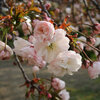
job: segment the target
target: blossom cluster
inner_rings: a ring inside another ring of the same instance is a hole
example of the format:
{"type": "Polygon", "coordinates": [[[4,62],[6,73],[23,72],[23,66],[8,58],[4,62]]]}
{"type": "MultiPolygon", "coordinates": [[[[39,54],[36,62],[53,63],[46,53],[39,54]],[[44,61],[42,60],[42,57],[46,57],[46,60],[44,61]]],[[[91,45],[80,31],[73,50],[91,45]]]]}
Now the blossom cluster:
{"type": "Polygon", "coordinates": [[[34,24],[35,24],[34,31],[33,36],[32,34],[29,38],[29,41],[23,39],[19,37],[18,36],[14,42],[14,46],[15,46],[14,50],[17,55],[22,57],[23,59],[28,61],[28,63],[35,66],[36,69],[36,66],[40,69],[46,65],[47,65],[47,68],[48,72],[52,73],[57,76],[63,76],[67,73],[68,74],[72,74],[80,69],[82,63],[81,59],[83,58],[79,54],[74,51],[70,50],[68,50],[70,46],[69,45],[70,40],[65,35],[67,34],[65,30],[61,29],[57,29],[55,30],[54,26],[50,22],[44,21],[35,21],[34,24]]]}
{"type": "MultiPolygon", "coordinates": [[[[34,21],[35,26],[34,29],[34,34],[29,37],[29,41],[23,39],[19,37],[16,38],[14,42],[14,47],[15,45],[14,52],[19,56],[21,56],[23,60],[27,60],[29,64],[33,66],[33,72],[37,72],[42,68],[46,67],[47,71],[53,74],[53,75],[60,76],[64,76],[66,74],[72,75],[74,73],[72,72],[77,72],[81,67],[82,63],[81,59],[82,59],[81,55],[75,52],[76,51],[69,50],[69,43],[70,41],[68,37],[66,37],[66,31],[62,29],[57,29],[55,30],[54,26],[50,22],[44,21],[34,21]]],[[[52,86],[57,90],[61,90],[65,87],[65,83],[62,81],[58,79],[53,79],[52,86]],[[59,85],[56,85],[57,84],[59,85]]],[[[59,93],[59,96],[61,96],[62,100],[68,100],[69,96],[68,94],[65,90],[64,90],[59,93]],[[65,94],[67,94],[68,95],[66,98],[65,94]]]]}
{"type": "MultiPolygon", "coordinates": [[[[24,33],[25,37],[26,35],[30,35],[28,39],[28,40],[18,37],[15,38],[14,43],[14,49],[12,50],[9,46],[1,41],[0,42],[0,60],[3,60],[8,59],[13,55],[13,51],[19,56],[23,58],[22,59],[23,61],[27,61],[29,65],[33,66],[32,70],[35,73],[39,72],[42,68],[45,68],[47,72],[48,72],[56,76],[60,76],[61,77],[65,75],[66,74],[73,75],[73,73],[78,71],[81,68],[82,64],[82,58],[78,51],[77,50],[73,51],[74,50],[69,50],[70,47],[69,42],[70,44],[70,39],[67,37],[66,36],[67,32],[63,29],[59,28],[55,29],[54,25],[51,23],[47,21],[43,21],[35,20],[33,22],[31,27],[29,20],[27,21],[22,23],[22,29],[24,33]],[[34,27],[34,29],[31,28],[34,27]]],[[[69,100],[70,96],[69,97],[69,92],[66,91],[65,86],[65,82],[61,80],[58,78],[53,78],[51,82],[51,84],[55,91],[59,91],[58,94],[59,97],[63,100],[69,100]]],[[[92,66],[88,61],[88,63],[85,67],[89,68],[88,69],[89,76],[93,79],[97,78],[99,76],[100,72],[100,63],[99,61],[95,61],[92,66]]],[[[86,46],[87,45],[83,43],[87,41],[85,37],[82,36],[77,39],[77,44],[82,51],[86,46]]],[[[92,43],[96,45],[98,44],[92,39],[91,38],[92,43]]]]}

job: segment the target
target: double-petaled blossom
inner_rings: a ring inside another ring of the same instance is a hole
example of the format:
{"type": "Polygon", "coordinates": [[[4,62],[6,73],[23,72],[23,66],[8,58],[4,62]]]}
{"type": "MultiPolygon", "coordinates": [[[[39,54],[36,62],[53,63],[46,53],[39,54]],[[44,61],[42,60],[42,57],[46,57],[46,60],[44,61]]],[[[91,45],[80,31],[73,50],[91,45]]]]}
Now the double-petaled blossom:
{"type": "Polygon", "coordinates": [[[69,92],[66,91],[66,89],[62,90],[58,93],[60,94],[58,94],[61,99],[62,100],[69,100],[70,98],[69,92]]]}
{"type": "Polygon", "coordinates": [[[69,40],[66,36],[65,38],[66,32],[62,29],[59,29],[55,30],[55,32],[54,37],[50,40],[48,44],[43,42],[41,42],[41,43],[37,41],[36,46],[35,44],[35,48],[39,55],[41,55],[47,63],[49,63],[54,59],[56,58],[59,53],[64,51],[68,51],[69,47],[69,40]]]}
{"type": "Polygon", "coordinates": [[[61,90],[65,88],[65,82],[61,80],[58,78],[53,78],[52,83],[51,83],[53,88],[56,90],[61,90]]]}
{"type": "Polygon", "coordinates": [[[64,51],[66,52],[61,52],[47,67],[48,67],[48,71],[51,73],[52,73],[57,76],[62,76],[66,74],[67,73],[71,75],[74,73],[72,72],[77,72],[80,68],[82,64],[81,58],[82,58],[79,54],[74,51],[64,51]]]}
{"type": "Polygon", "coordinates": [[[0,60],[2,60],[9,59],[12,54],[13,56],[13,51],[9,46],[4,43],[5,42],[0,41],[0,60]]]}
{"type": "Polygon", "coordinates": [[[23,59],[28,60],[28,63],[32,65],[34,64],[40,68],[46,64],[46,63],[50,63],[49,64],[47,67],[49,71],[50,72],[58,76],[62,76],[66,74],[66,73],[71,74],[74,72],[78,71],[78,70],[81,66],[81,56],[75,52],[73,51],[68,51],[69,47],[69,39],[65,36],[67,32],[62,29],[58,29],[54,30],[54,28],[52,24],[48,22],[44,21],[38,21],[38,23],[36,23],[36,25],[34,29],[34,35],[29,37],[29,42],[23,39],[19,38],[16,38],[18,39],[14,41],[14,47],[15,45],[14,51],[15,51],[17,55],[21,56],[23,59]]]}
{"type": "Polygon", "coordinates": [[[43,61],[42,57],[37,55],[37,53],[34,49],[34,45],[31,43],[21,38],[17,37],[15,41],[14,42],[14,47],[15,45],[14,51],[17,55],[22,57],[24,60],[28,60],[28,62],[30,65],[34,65],[34,64],[40,67],[40,68],[44,66],[45,66],[45,61],[43,61]]]}
{"type": "Polygon", "coordinates": [[[100,61],[95,61],[93,64],[93,66],[91,66],[88,68],[88,72],[91,79],[93,79],[97,78],[100,74],[100,61]]]}
{"type": "Polygon", "coordinates": [[[53,38],[55,30],[53,24],[49,23],[51,22],[44,21],[40,21],[35,25],[34,32],[34,36],[38,41],[43,42],[49,41],[53,38]]]}

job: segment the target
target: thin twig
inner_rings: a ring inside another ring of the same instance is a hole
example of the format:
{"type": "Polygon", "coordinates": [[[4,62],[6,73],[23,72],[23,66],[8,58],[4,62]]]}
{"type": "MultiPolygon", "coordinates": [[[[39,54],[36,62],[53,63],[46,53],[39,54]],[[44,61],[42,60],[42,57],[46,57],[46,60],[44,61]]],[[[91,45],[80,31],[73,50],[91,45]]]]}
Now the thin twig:
{"type": "MultiPolygon", "coordinates": [[[[15,52],[14,53],[14,57],[20,70],[21,70],[23,76],[26,82],[30,82],[30,81],[23,68],[23,66],[22,66],[20,61],[15,52]]],[[[15,39],[15,36],[12,32],[13,36],[13,43],[15,39]]],[[[13,46],[14,48],[14,45],[13,46]]]]}
{"type": "Polygon", "coordinates": [[[21,71],[24,78],[26,82],[30,82],[30,81],[23,68],[15,52],[14,51],[14,56],[19,68],[20,68],[21,71]]]}
{"type": "Polygon", "coordinates": [[[83,53],[87,59],[91,62],[93,62],[84,51],[83,49],[82,51],[82,48],[76,45],[78,44],[75,43],[78,50],[83,52],[83,53]]]}
{"type": "Polygon", "coordinates": [[[83,0],[87,13],[90,20],[93,25],[94,23],[91,16],[88,8],[87,1],[85,0],[83,0]]]}
{"type": "Polygon", "coordinates": [[[97,0],[91,0],[91,2],[95,5],[99,12],[100,12],[100,5],[97,5],[99,4],[95,1],[97,0]]]}
{"type": "Polygon", "coordinates": [[[40,0],[38,0],[42,8],[42,12],[43,10],[47,15],[50,19],[51,17],[51,19],[54,23],[57,27],[57,23],[53,20],[55,19],[52,19],[52,18],[45,6],[44,6],[42,1],[40,0]]]}
{"type": "Polygon", "coordinates": [[[48,14],[46,15],[51,18],[51,16],[43,4],[44,3],[40,0],[38,0],[41,6],[43,11],[48,14]]]}
{"type": "Polygon", "coordinates": [[[72,12],[73,22],[77,21],[75,19],[74,7],[74,0],[72,0],[72,12]]]}
{"type": "Polygon", "coordinates": [[[95,50],[99,52],[100,52],[100,50],[97,48],[96,48],[90,44],[81,40],[78,40],[86,44],[95,50]]]}

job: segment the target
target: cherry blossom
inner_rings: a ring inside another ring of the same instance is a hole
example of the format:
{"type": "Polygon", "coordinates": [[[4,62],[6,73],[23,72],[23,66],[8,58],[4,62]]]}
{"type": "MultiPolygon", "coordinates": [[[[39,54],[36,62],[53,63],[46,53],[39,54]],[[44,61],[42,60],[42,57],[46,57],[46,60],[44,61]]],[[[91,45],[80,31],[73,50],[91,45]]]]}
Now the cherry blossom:
{"type": "Polygon", "coordinates": [[[65,90],[61,90],[58,95],[60,96],[61,100],[69,100],[70,98],[69,92],[68,92],[64,89],[65,90]]]}
{"type": "Polygon", "coordinates": [[[25,60],[28,60],[28,62],[30,65],[34,65],[34,64],[40,67],[46,66],[44,65],[46,64],[45,61],[43,61],[42,57],[37,55],[37,53],[34,49],[34,45],[31,43],[21,38],[17,37],[15,41],[14,42],[14,47],[15,45],[14,51],[17,55],[22,57],[24,61],[25,60]]]}
{"type": "Polygon", "coordinates": [[[91,66],[88,68],[88,72],[91,79],[93,79],[97,78],[100,74],[100,61],[95,61],[93,64],[93,66],[91,66]]]}
{"type": "Polygon", "coordinates": [[[68,51],[69,47],[69,42],[70,40],[66,37],[65,36],[66,32],[62,29],[57,29],[56,31],[55,29],[55,34],[53,38],[52,40],[51,38],[51,42],[50,40],[48,44],[42,43],[44,42],[41,43],[37,41],[36,46],[35,44],[35,49],[38,53],[38,54],[42,56],[47,63],[49,63],[54,59],[55,59],[57,55],[61,52],[66,51],[68,51]]]}
{"type": "Polygon", "coordinates": [[[51,40],[53,38],[55,30],[53,24],[49,23],[51,22],[43,21],[39,21],[36,25],[34,29],[34,36],[37,40],[38,38],[38,41],[42,42],[43,40],[43,42],[51,40]]]}
{"type": "Polygon", "coordinates": [[[47,65],[48,69],[49,72],[54,74],[55,75],[59,76],[63,76],[67,73],[70,75],[74,74],[73,73],[73,72],[77,72],[80,68],[82,64],[82,60],[81,62],[82,57],[79,55],[81,54],[79,54],[74,51],[65,51],[67,52],[62,52],[55,58],[57,59],[54,59],[48,66],[47,65]]]}
{"type": "Polygon", "coordinates": [[[100,37],[96,37],[96,39],[95,46],[96,46],[100,45],[100,37]]]}
{"type": "Polygon", "coordinates": [[[6,50],[2,50],[0,53],[0,60],[5,60],[9,59],[11,55],[10,56],[10,52],[6,50]]]}
{"type": "Polygon", "coordinates": [[[11,58],[9,57],[13,55],[13,51],[9,46],[4,43],[5,42],[0,41],[0,60],[3,60],[11,58]]]}
{"type": "Polygon", "coordinates": [[[53,78],[52,83],[51,83],[53,88],[56,90],[61,90],[65,88],[65,82],[61,80],[58,78],[53,78]]]}

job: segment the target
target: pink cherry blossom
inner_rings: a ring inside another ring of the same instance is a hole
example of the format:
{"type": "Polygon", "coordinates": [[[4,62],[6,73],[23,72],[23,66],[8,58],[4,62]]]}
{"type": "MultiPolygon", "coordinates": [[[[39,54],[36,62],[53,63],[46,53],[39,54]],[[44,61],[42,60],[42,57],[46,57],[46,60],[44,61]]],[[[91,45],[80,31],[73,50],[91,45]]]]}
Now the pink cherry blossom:
{"type": "Polygon", "coordinates": [[[100,24],[98,22],[96,25],[95,23],[95,27],[96,29],[94,31],[95,34],[100,34],[100,24]]]}
{"type": "Polygon", "coordinates": [[[93,79],[97,78],[100,74],[100,61],[95,61],[93,64],[93,66],[91,66],[88,68],[88,72],[91,79],[93,79]]]}
{"type": "Polygon", "coordinates": [[[32,26],[35,27],[38,22],[39,24],[39,20],[36,19],[32,21],[32,26]]]}
{"type": "Polygon", "coordinates": [[[9,46],[4,43],[5,42],[0,41],[0,60],[3,60],[11,58],[9,57],[13,55],[13,51],[9,46]]]}
{"type": "Polygon", "coordinates": [[[69,92],[68,92],[64,89],[65,90],[61,90],[58,95],[60,96],[61,100],[69,100],[70,98],[69,92]]]}
{"type": "Polygon", "coordinates": [[[34,35],[36,39],[39,39],[37,40],[42,42],[43,40],[43,42],[48,41],[49,41],[53,38],[55,30],[54,29],[53,23],[52,25],[50,22],[44,21],[39,21],[36,25],[34,29],[34,35]]]}
{"type": "Polygon", "coordinates": [[[49,92],[48,95],[47,95],[50,100],[52,97],[52,96],[49,92]]]}
{"type": "Polygon", "coordinates": [[[51,4],[50,3],[46,3],[45,6],[46,9],[49,10],[51,6],[51,4]]]}
{"type": "Polygon", "coordinates": [[[67,74],[72,75],[74,71],[75,72],[76,72],[81,68],[82,62],[81,60],[82,58],[79,54],[74,51],[66,51],[59,53],[59,55],[47,66],[48,68],[48,72],[52,73],[57,76],[64,76],[67,72],[67,74]]]}
{"type": "Polygon", "coordinates": [[[17,55],[22,57],[24,59],[22,60],[27,60],[28,62],[28,64],[33,65],[35,64],[36,65],[40,67],[41,69],[44,65],[45,66],[46,63],[45,62],[42,58],[41,56],[38,56],[36,50],[34,50],[34,45],[31,43],[21,38],[17,37],[15,41],[14,42],[14,47],[15,45],[14,51],[17,55]]]}
{"type": "Polygon", "coordinates": [[[35,45],[36,40],[33,35],[30,35],[28,41],[34,45],[35,45]]]}
{"type": "Polygon", "coordinates": [[[58,78],[53,78],[52,83],[51,83],[53,88],[56,90],[61,90],[65,88],[65,82],[61,80],[58,78]]]}
{"type": "Polygon", "coordinates": [[[64,51],[68,51],[69,47],[69,40],[70,42],[69,38],[65,37],[66,33],[67,32],[62,29],[59,29],[55,30],[55,32],[54,37],[47,43],[49,44],[47,44],[43,42],[40,43],[38,40],[35,45],[35,49],[38,53],[38,54],[42,56],[47,63],[49,63],[54,59],[56,58],[59,53],[64,51]]]}
{"type": "Polygon", "coordinates": [[[96,37],[95,41],[96,39],[95,43],[95,47],[96,46],[100,45],[100,37],[96,37]]]}
{"type": "Polygon", "coordinates": [[[10,58],[10,54],[9,51],[5,50],[2,50],[0,53],[0,60],[6,60],[10,58]]]}

